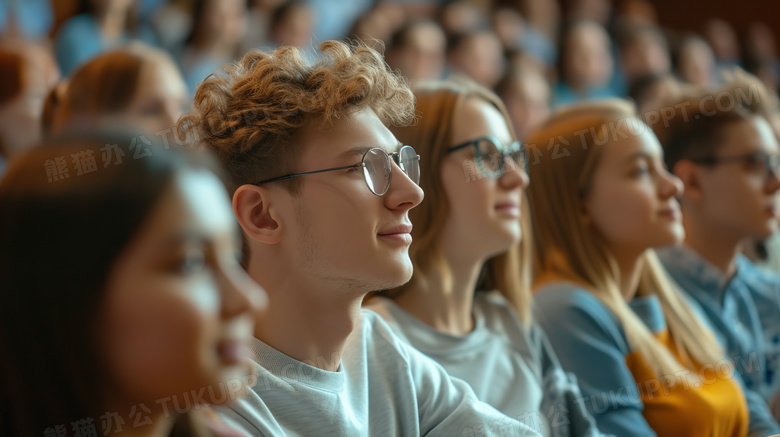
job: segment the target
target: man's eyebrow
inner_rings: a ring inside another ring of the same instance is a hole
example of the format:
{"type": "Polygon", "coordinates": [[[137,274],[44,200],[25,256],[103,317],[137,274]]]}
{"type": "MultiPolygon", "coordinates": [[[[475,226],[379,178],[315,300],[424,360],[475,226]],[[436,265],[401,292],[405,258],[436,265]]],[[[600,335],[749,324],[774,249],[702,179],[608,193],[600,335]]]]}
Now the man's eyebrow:
{"type": "Polygon", "coordinates": [[[354,147],[343,152],[339,154],[338,158],[342,158],[350,156],[361,156],[365,154],[366,152],[375,147],[367,146],[357,146],[359,147],[354,147]]]}
{"type": "Polygon", "coordinates": [[[395,145],[389,148],[384,147],[380,146],[359,146],[351,148],[341,153],[337,158],[342,158],[356,155],[361,157],[369,150],[374,148],[378,148],[383,150],[388,153],[397,152],[403,146],[403,142],[398,141],[395,145]]]}

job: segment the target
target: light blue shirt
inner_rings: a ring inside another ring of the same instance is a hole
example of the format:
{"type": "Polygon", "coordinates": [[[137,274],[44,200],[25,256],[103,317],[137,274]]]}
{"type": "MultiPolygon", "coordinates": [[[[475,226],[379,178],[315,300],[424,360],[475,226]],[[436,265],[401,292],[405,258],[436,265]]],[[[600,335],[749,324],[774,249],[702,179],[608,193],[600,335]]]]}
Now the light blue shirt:
{"type": "Polygon", "coordinates": [[[767,405],[772,398],[780,394],[780,362],[780,277],[757,267],[742,255],[738,255],[736,273],[730,280],[718,269],[688,247],[669,247],[656,251],[665,268],[695,309],[710,327],[718,341],[732,360],[744,386],[750,415],[751,430],[760,429],[767,435],[780,433],[780,425],[772,417],[767,405]]]}
{"type": "Polygon", "coordinates": [[[780,302],[780,276],[760,269],[742,255],[738,255],[736,273],[730,280],[718,269],[689,248],[669,247],[658,251],[658,255],[671,276],[688,296],[699,304],[727,353],[733,359],[744,380],[747,387],[757,392],[768,402],[780,389],[780,302]]]}

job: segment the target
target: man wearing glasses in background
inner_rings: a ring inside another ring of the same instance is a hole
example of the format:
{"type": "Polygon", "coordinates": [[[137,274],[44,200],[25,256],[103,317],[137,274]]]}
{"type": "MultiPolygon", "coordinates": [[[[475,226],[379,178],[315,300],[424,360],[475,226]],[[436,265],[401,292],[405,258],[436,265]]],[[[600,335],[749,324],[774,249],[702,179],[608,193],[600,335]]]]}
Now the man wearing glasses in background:
{"type": "Polygon", "coordinates": [[[363,298],[371,291],[396,287],[410,280],[413,268],[408,255],[412,226],[406,213],[424,199],[419,185],[419,158],[412,147],[400,145],[386,125],[404,125],[413,121],[413,96],[402,79],[389,72],[380,54],[363,45],[350,46],[333,40],[322,44],[323,58],[312,66],[306,65],[296,48],[286,47],[269,54],[253,52],[223,74],[211,76],[200,86],[195,97],[195,112],[180,121],[180,132],[197,139],[220,158],[229,175],[234,211],[245,235],[245,265],[250,275],[269,292],[267,311],[257,316],[252,355],[258,365],[259,379],[249,396],[219,411],[228,423],[252,435],[499,435],[537,435],[534,431],[480,402],[465,382],[450,378],[442,368],[395,337],[377,314],[360,309],[363,298]]]}
{"type": "MultiPolygon", "coordinates": [[[[666,165],[685,185],[680,202],[686,236],[684,245],[658,251],[659,257],[671,276],[686,294],[697,303],[708,323],[744,381],[750,414],[751,435],[770,435],[780,433],[780,425],[771,416],[767,407],[780,390],[780,277],[761,270],[739,253],[745,239],[766,238],[777,230],[776,194],[780,186],[779,174],[780,148],[768,121],[753,108],[713,102],[712,97],[735,92],[726,88],[678,103],[674,107],[677,111],[671,119],[656,123],[653,127],[664,148],[666,165]]],[[[760,101],[770,101],[767,94],[760,101]]]]}

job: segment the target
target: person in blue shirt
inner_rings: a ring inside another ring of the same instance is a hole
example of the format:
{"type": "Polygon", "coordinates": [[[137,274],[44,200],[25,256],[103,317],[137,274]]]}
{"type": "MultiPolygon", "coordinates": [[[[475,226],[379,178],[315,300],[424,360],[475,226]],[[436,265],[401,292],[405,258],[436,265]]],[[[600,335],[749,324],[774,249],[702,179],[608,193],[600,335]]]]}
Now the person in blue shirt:
{"type": "Polygon", "coordinates": [[[611,53],[611,44],[609,36],[603,26],[591,21],[580,21],[570,26],[565,33],[562,42],[560,65],[561,81],[554,87],[553,100],[553,106],[559,106],[586,100],[599,99],[620,96],[609,86],[613,71],[614,60],[611,53]]]}
{"type": "Polygon", "coordinates": [[[143,25],[136,25],[132,7],[133,0],[108,0],[104,1],[88,0],[83,8],[81,13],[65,22],[55,38],[55,53],[63,76],[67,76],[85,61],[104,51],[118,46],[132,39],[139,39],[144,42],[152,45],[156,45],[156,39],[151,29],[143,25]]]}
{"type": "Polygon", "coordinates": [[[693,301],[698,303],[719,340],[733,359],[747,386],[768,402],[777,396],[780,385],[780,292],[780,276],[761,271],[740,253],[742,242],[749,238],[768,238],[777,228],[776,192],[780,189],[780,147],[767,120],[748,106],[736,104],[740,98],[747,96],[748,89],[726,88],[717,94],[690,97],[672,107],[676,111],[664,122],[658,121],[653,127],[664,147],[666,165],[684,182],[685,190],[681,200],[686,236],[684,246],[667,248],[659,252],[660,258],[673,278],[693,301]]]}
{"type": "Polygon", "coordinates": [[[9,32],[14,33],[24,38],[35,40],[46,38],[51,30],[54,23],[54,14],[50,0],[0,0],[0,33],[4,34],[9,32]]]}

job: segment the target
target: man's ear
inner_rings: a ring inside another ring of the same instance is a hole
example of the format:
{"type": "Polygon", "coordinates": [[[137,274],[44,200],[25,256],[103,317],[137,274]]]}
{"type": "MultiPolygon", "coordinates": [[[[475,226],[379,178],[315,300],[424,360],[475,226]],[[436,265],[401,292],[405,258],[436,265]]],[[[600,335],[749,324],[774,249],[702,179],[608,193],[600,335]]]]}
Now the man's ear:
{"type": "Polygon", "coordinates": [[[674,165],[673,172],[682,182],[684,186],[683,198],[696,202],[700,201],[704,194],[702,190],[701,181],[701,170],[700,166],[688,160],[680,160],[674,165]]]}
{"type": "Polygon", "coordinates": [[[238,187],[233,196],[232,205],[234,213],[243,231],[248,238],[267,244],[277,244],[281,239],[282,227],[278,212],[272,202],[272,197],[267,189],[249,184],[238,187]]]}

